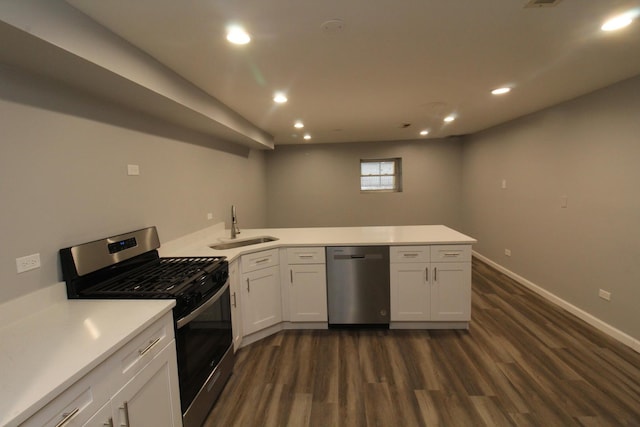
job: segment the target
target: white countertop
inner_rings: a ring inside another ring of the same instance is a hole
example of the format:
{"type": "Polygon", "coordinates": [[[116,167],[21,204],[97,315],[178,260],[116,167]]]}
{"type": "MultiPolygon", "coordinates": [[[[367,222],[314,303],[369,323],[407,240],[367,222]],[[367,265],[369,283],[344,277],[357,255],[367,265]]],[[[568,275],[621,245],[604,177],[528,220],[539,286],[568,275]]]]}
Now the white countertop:
{"type": "Polygon", "coordinates": [[[0,330],[0,426],[17,425],[98,365],[140,332],[171,310],[175,304],[175,300],[67,300],[63,282],[55,285],[64,289],[55,293],[63,295],[47,303],[41,299],[50,297],[52,292],[49,288],[1,305],[0,310],[13,313],[22,313],[21,318],[7,319],[5,315],[0,316],[3,325],[0,330]]]}
{"type": "Polygon", "coordinates": [[[258,244],[226,250],[215,250],[208,247],[213,244],[231,241],[229,230],[224,230],[224,224],[219,224],[165,244],[160,249],[161,256],[226,256],[230,262],[243,254],[276,247],[289,246],[351,246],[374,245],[412,245],[435,244],[472,244],[477,241],[472,238],[443,225],[344,227],[286,228],[248,229],[242,230],[235,240],[244,240],[261,236],[270,236],[278,238],[277,241],[258,244]]]}

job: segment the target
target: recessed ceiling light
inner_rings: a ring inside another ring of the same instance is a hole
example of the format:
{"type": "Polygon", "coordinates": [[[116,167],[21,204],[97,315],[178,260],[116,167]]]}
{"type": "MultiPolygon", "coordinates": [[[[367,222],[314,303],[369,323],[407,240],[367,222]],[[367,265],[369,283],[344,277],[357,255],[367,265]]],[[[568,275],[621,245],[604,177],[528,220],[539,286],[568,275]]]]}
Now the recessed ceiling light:
{"type": "Polygon", "coordinates": [[[303,122],[298,120],[294,123],[294,127],[298,129],[303,128],[304,126],[303,122]]]}
{"type": "Polygon", "coordinates": [[[512,90],[511,89],[510,87],[501,87],[493,90],[490,92],[494,95],[500,95],[508,93],[512,90]]]}
{"type": "Polygon", "coordinates": [[[601,26],[601,30],[606,31],[615,31],[623,28],[631,24],[635,16],[629,12],[624,14],[620,15],[608,20],[601,26]]]}
{"type": "Polygon", "coordinates": [[[420,131],[420,135],[423,136],[425,136],[429,134],[429,130],[425,130],[427,129],[420,131]]]}
{"type": "Polygon", "coordinates": [[[454,121],[455,120],[455,116],[454,115],[450,115],[448,116],[443,119],[445,121],[443,122],[449,123],[454,121]]]}
{"type": "Polygon", "coordinates": [[[276,93],[273,98],[274,102],[279,103],[286,103],[288,100],[285,94],[280,92],[278,93],[276,93]]]}
{"type": "Polygon", "coordinates": [[[311,138],[310,134],[305,134],[303,138],[306,140],[310,140],[311,138]]]}
{"type": "Polygon", "coordinates": [[[242,27],[236,25],[228,27],[227,31],[227,35],[226,37],[228,41],[232,43],[241,45],[249,43],[251,39],[249,35],[242,27]]]}

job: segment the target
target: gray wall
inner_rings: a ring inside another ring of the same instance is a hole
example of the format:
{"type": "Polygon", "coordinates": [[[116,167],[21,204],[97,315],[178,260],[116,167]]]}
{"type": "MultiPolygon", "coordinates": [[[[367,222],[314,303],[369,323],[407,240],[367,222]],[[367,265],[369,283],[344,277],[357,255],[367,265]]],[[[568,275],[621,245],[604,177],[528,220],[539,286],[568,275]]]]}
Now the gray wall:
{"type": "Polygon", "coordinates": [[[461,181],[461,145],[457,138],[431,140],[311,145],[277,146],[275,150],[267,153],[268,189],[268,223],[270,227],[298,227],[433,224],[444,224],[458,229],[461,224],[460,207],[461,181]],[[402,157],[403,191],[398,193],[361,193],[359,189],[359,160],[365,158],[384,158],[389,157],[402,157]]]}
{"type": "Polygon", "coordinates": [[[67,88],[15,70],[0,64],[0,127],[3,131],[0,148],[0,303],[61,281],[57,251],[63,247],[150,225],[158,226],[161,241],[167,241],[228,219],[230,204],[236,203],[243,227],[264,227],[266,223],[266,165],[263,153],[216,141],[212,137],[186,131],[134,112],[81,95],[67,88]],[[42,269],[16,274],[15,258],[39,252],[42,260],[42,269]],[[126,176],[127,164],[139,164],[141,176],[126,176]],[[214,220],[206,220],[209,212],[213,213],[214,220]]]}
{"type": "Polygon", "coordinates": [[[585,311],[635,338],[640,340],[640,317],[638,310],[640,299],[640,76],[588,95],[466,138],[464,145],[462,167],[463,173],[464,231],[480,240],[474,250],[585,311]],[[600,288],[613,294],[609,303],[597,297],[600,288]],[[561,208],[562,196],[567,196],[567,208],[561,208]],[[501,179],[507,179],[507,189],[501,189],[501,179]],[[512,257],[505,256],[504,248],[512,249],[512,257]]]}

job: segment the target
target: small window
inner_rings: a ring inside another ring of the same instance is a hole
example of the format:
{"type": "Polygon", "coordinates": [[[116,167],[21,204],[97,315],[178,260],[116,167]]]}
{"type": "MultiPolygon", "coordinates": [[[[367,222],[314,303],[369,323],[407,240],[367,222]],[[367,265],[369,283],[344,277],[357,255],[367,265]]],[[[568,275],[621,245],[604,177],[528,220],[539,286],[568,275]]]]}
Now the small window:
{"type": "Polygon", "coordinates": [[[401,178],[401,158],[392,158],[390,159],[380,159],[360,160],[360,167],[361,171],[360,182],[361,191],[366,192],[376,191],[397,192],[402,191],[401,178]]]}

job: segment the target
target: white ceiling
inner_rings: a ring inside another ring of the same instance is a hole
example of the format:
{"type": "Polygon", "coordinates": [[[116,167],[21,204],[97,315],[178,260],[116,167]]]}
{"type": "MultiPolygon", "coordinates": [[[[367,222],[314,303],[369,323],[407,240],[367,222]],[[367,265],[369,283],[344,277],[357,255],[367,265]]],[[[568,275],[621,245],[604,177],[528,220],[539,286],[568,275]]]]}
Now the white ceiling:
{"type": "Polygon", "coordinates": [[[617,33],[603,33],[599,28],[608,17],[634,9],[640,12],[640,0],[562,0],[553,7],[526,8],[527,0],[78,0],[67,1],[274,136],[276,144],[305,143],[301,134],[308,131],[314,143],[417,139],[419,130],[430,128],[429,138],[473,133],[616,82],[640,74],[640,21],[617,33]],[[232,22],[242,24],[252,36],[251,44],[240,46],[230,45],[225,39],[225,27],[232,22]],[[335,18],[343,21],[342,31],[323,32],[322,24],[335,18]],[[290,102],[276,106],[271,99],[275,91],[285,91],[290,102]],[[491,89],[505,85],[513,86],[512,93],[498,97],[489,94],[491,89]],[[459,118],[451,124],[444,124],[441,119],[452,112],[459,118]],[[305,121],[303,132],[292,128],[296,119],[305,121]]]}

